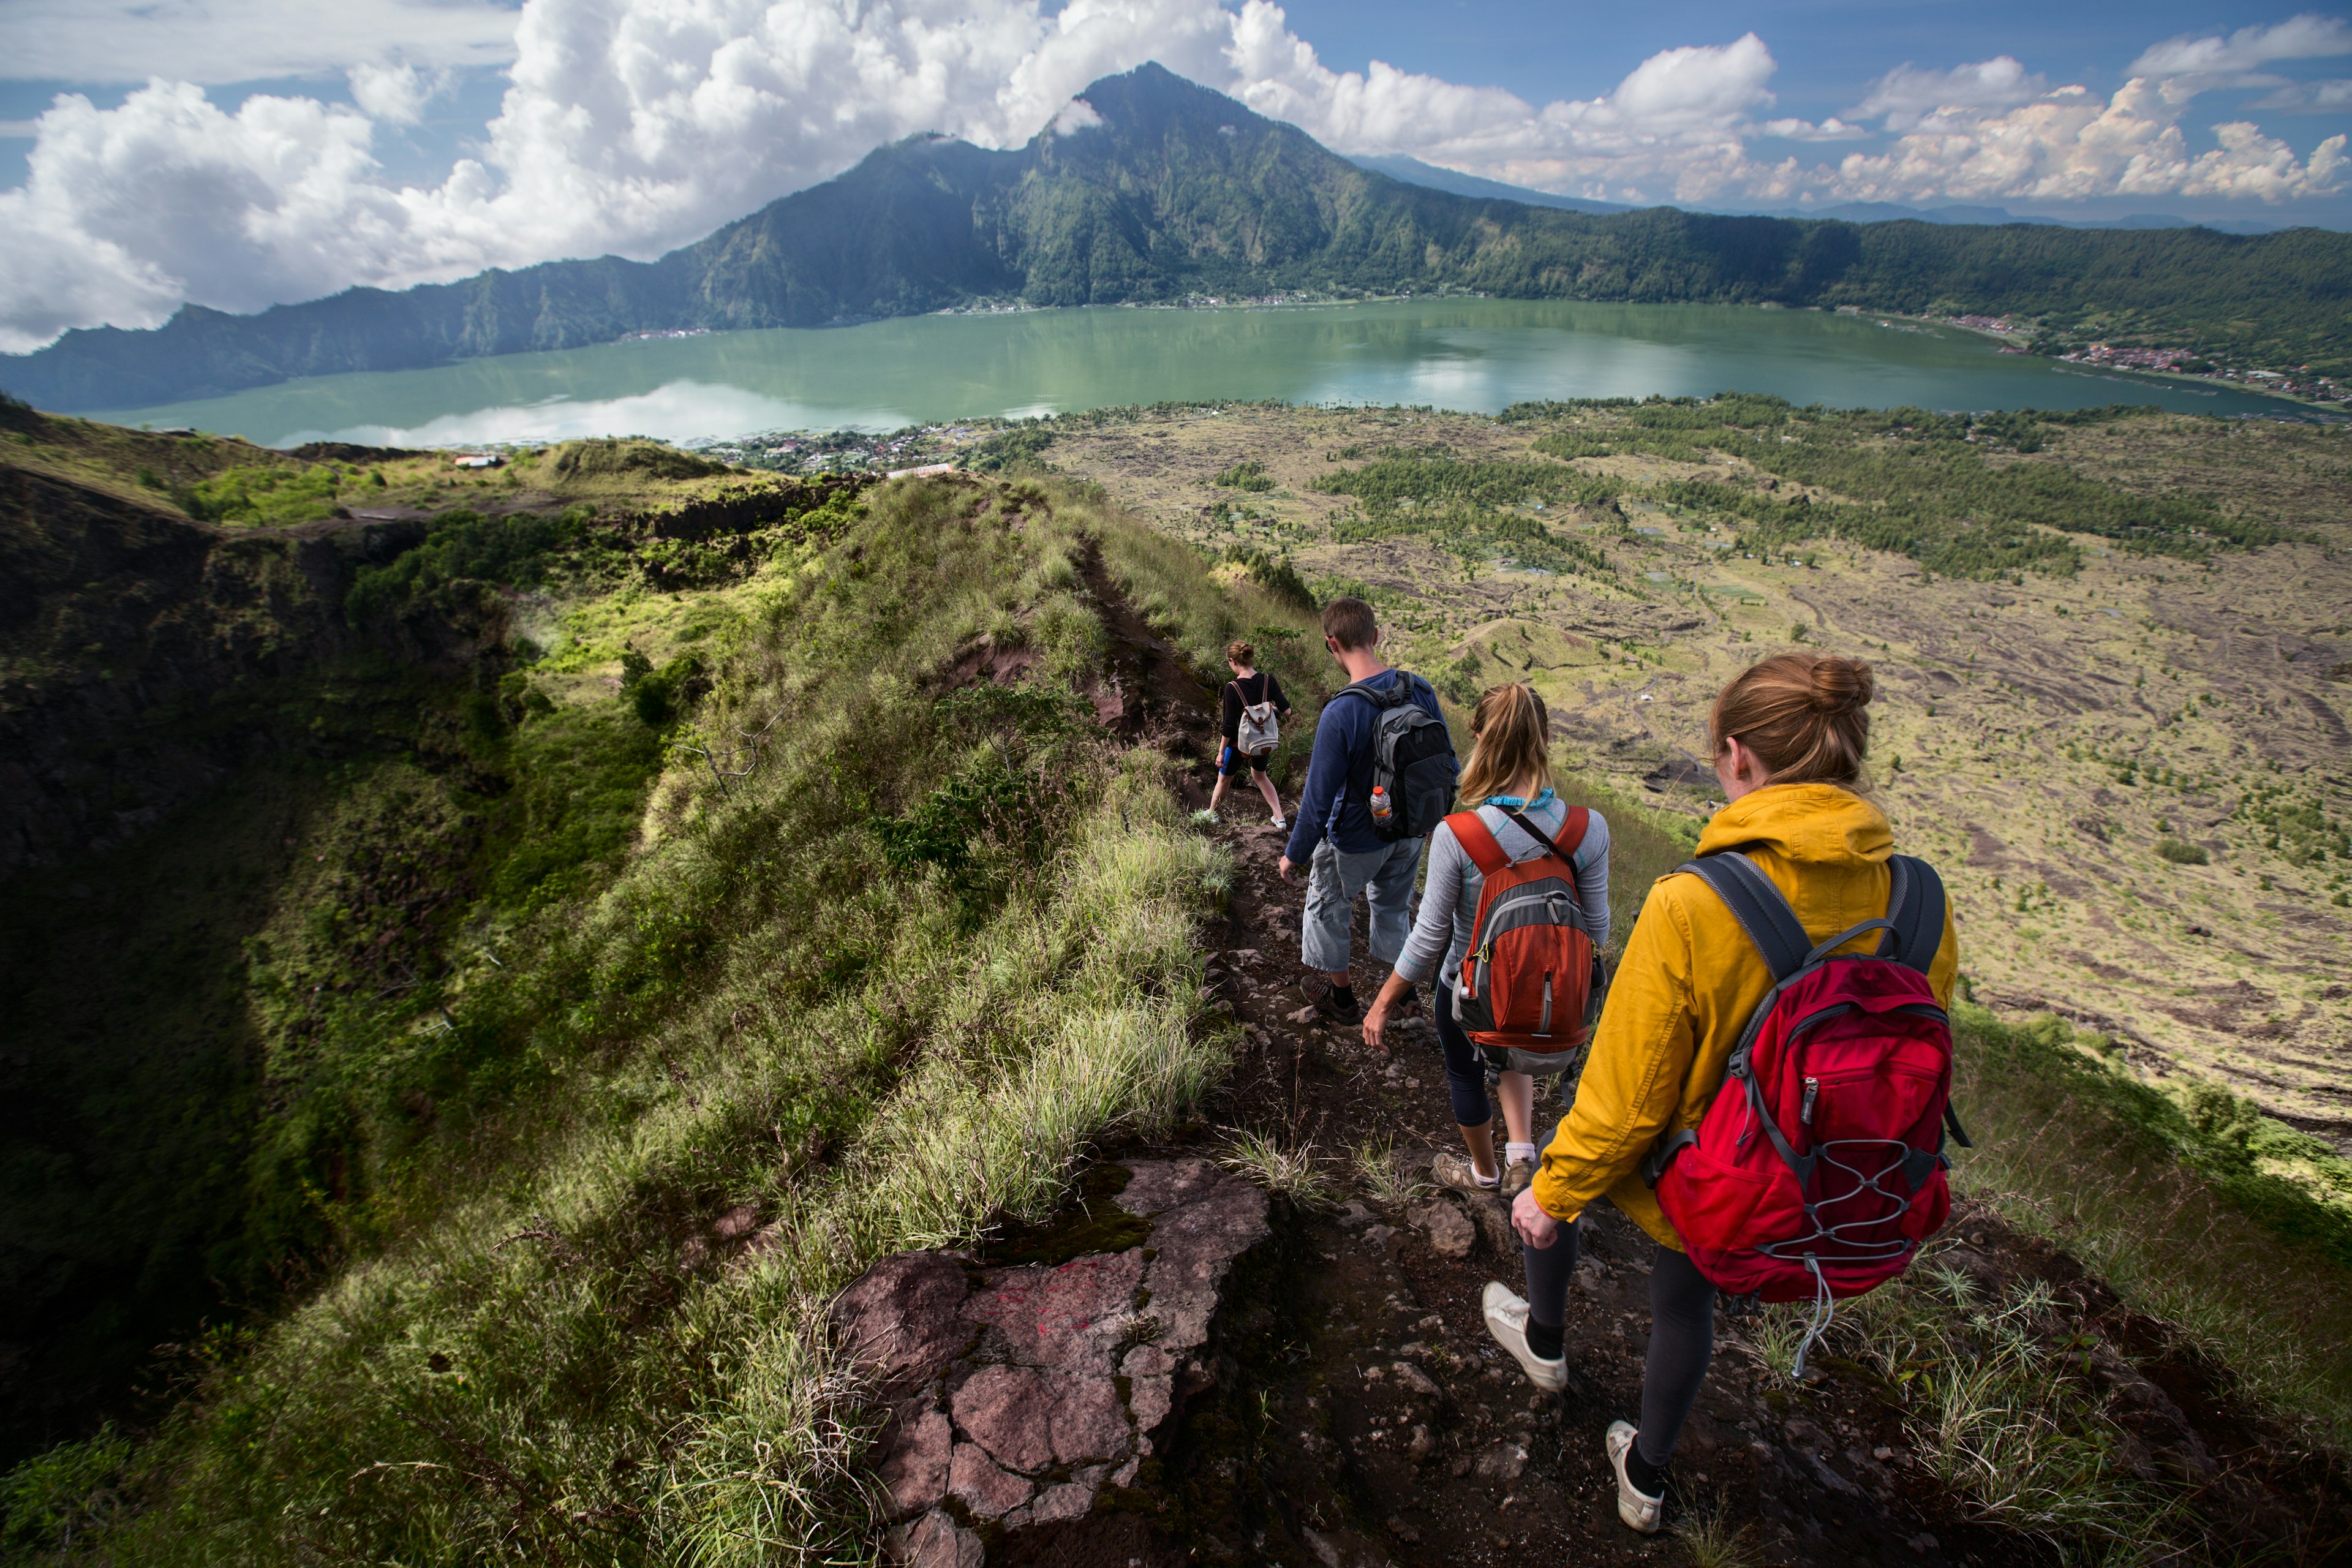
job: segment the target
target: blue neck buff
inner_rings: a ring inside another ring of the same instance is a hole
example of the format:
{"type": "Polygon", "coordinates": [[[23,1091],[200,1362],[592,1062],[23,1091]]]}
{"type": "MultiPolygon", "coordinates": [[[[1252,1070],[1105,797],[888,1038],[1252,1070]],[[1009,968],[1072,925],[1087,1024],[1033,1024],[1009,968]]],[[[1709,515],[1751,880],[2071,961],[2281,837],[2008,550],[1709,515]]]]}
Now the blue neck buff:
{"type": "Polygon", "coordinates": [[[1483,804],[1520,811],[1538,810],[1556,798],[1554,790],[1547,786],[1532,800],[1512,795],[1495,795],[1486,797],[1483,804]]]}

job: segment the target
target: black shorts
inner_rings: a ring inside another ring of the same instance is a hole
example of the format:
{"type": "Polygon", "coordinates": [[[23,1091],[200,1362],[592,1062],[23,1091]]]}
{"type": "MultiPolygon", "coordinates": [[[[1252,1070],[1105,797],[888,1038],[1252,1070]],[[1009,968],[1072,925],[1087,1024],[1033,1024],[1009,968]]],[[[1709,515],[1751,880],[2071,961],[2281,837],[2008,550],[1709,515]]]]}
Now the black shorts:
{"type": "Polygon", "coordinates": [[[1228,742],[1222,748],[1217,768],[1220,776],[1229,776],[1241,770],[1244,764],[1257,774],[1266,775],[1273,752],[1269,752],[1253,754],[1239,753],[1234,744],[1228,742]]]}

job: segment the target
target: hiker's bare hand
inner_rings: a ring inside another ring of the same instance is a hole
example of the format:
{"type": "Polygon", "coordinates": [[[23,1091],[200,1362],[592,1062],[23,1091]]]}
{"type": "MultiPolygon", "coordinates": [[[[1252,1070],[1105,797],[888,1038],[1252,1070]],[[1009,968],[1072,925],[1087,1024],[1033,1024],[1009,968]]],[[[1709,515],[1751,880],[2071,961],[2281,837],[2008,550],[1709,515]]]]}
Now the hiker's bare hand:
{"type": "Polygon", "coordinates": [[[1376,1050],[1386,1051],[1382,1037],[1388,1020],[1388,1008],[1376,1003],[1366,1014],[1361,1024],[1362,1037],[1367,1046],[1376,1050]]]}
{"type": "Polygon", "coordinates": [[[1277,871],[1281,879],[1286,883],[1294,882],[1297,867],[1293,860],[1286,854],[1278,859],[1277,871]]]}
{"type": "Polygon", "coordinates": [[[1511,1214],[1515,1229],[1528,1247],[1545,1250],[1554,1244],[1561,1228],[1560,1222],[1538,1205],[1531,1187],[1521,1192],[1513,1203],[1511,1214]]]}

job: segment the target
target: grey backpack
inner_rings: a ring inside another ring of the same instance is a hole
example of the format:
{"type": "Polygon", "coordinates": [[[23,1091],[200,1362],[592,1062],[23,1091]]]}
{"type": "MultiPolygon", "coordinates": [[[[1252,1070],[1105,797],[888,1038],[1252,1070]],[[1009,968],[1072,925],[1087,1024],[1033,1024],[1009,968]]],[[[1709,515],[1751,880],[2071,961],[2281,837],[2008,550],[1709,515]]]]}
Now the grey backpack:
{"type": "Polygon", "coordinates": [[[1376,710],[1371,794],[1367,804],[1375,837],[1392,842],[1428,836],[1453,809],[1459,766],[1445,724],[1409,698],[1428,683],[1400,670],[1397,679],[1381,689],[1360,681],[1344,689],[1340,695],[1357,694],[1371,703],[1376,710]]]}

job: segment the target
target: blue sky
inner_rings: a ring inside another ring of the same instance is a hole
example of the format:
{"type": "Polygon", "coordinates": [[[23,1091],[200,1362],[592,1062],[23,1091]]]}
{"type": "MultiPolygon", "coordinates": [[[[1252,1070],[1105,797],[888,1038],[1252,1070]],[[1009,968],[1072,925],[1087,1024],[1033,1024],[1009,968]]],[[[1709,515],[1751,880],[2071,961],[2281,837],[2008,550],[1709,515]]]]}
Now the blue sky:
{"type": "Polygon", "coordinates": [[[846,166],[877,142],[931,128],[1003,146],[1032,136],[1094,78],[1152,58],[1353,153],[1399,153],[1511,183],[1606,199],[1738,210],[1809,210],[1856,201],[1975,205],[2079,218],[2147,212],[2352,227],[2352,26],[2342,8],[2151,0],[2132,5],[1801,0],[1783,4],[1566,5],[1506,0],[0,0],[0,348],[25,349],[73,324],[152,325],[187,300],[240,310],[360,283],[393,286],[572,254],[653,255],[846,166]]]}
{"type": "MultiPolygon", "coordinates": [[[[2015,0],[1798,0],[1763,5],[1691,0],[1670,5],[1535,4],[1528,0],[1306,0],[1285,5],[1294,28],[1314,42],[1328,65],[1360,69],[1374,57],[1454,79],[1503,85],[1533,100],[1602,92],[1651,54],[1675,45],[1725,41],[1756,30],[1782,63],[1776,87],[1785,110],[1817,117],[1857,103],[1874,79],[1897,64],[1945,67],[2006,52],[2053,76],[2109,88],[2120,85],[2125,67],[2151,42],[2183,34],[2224,33],[2330,6],[2148,0],[2144,4],[2027,4],[2015,0]]],[[[2315,61],[2305,75],[2346,74],[2352,62],[2315,61]]]]}
{"type": "MultiPolygon", "coordinates": [[[[2005,53],[2052,79],[2111,92],[2124,84],[2129,65],[2152,43],[2185,35],[2224,35],[2301,15],[2344,16],[2343,7],[2167,0],[2133,4],[2030,4],[2016,0],[1804,0],[1762,5],[1690,0],[1672,5],[1536,4],[1531,0],[1292,0],[1285,7],[1292,26],[1333,68],[1364,70],[1374,58],[1450,79],[1502,86],[1532,102],[1602,94],[1646,58],[1675,45],[1725,42],[1754,30],[1769,47],[1780,68],[1771,82],[1779,113],[1816,121],[1862,102],[1874,82],[1898,65],[1942,68],[2005,53]]],[[[2226,120],[2250,120],[2304,151],[2329,136],[2352,131],[2352,102],[2333,113],[2253,109],[2273,89],[2203,94],[2181,122],[2200,132],[2226,120]]],[[[2196,216],[2286,218],[2254,203],[2172,198],[2005,203],[2011,209],[2064,215],[2160,210],[2196,216]]],[[[2352,58],[2275,62],[2267,70],[2303,82],[2352,78],[2352,58]]],[[[2340,199],[2309,204],[2292,215],[2335,226],[2352,226],[2352,203],[2340,199]]]]}

